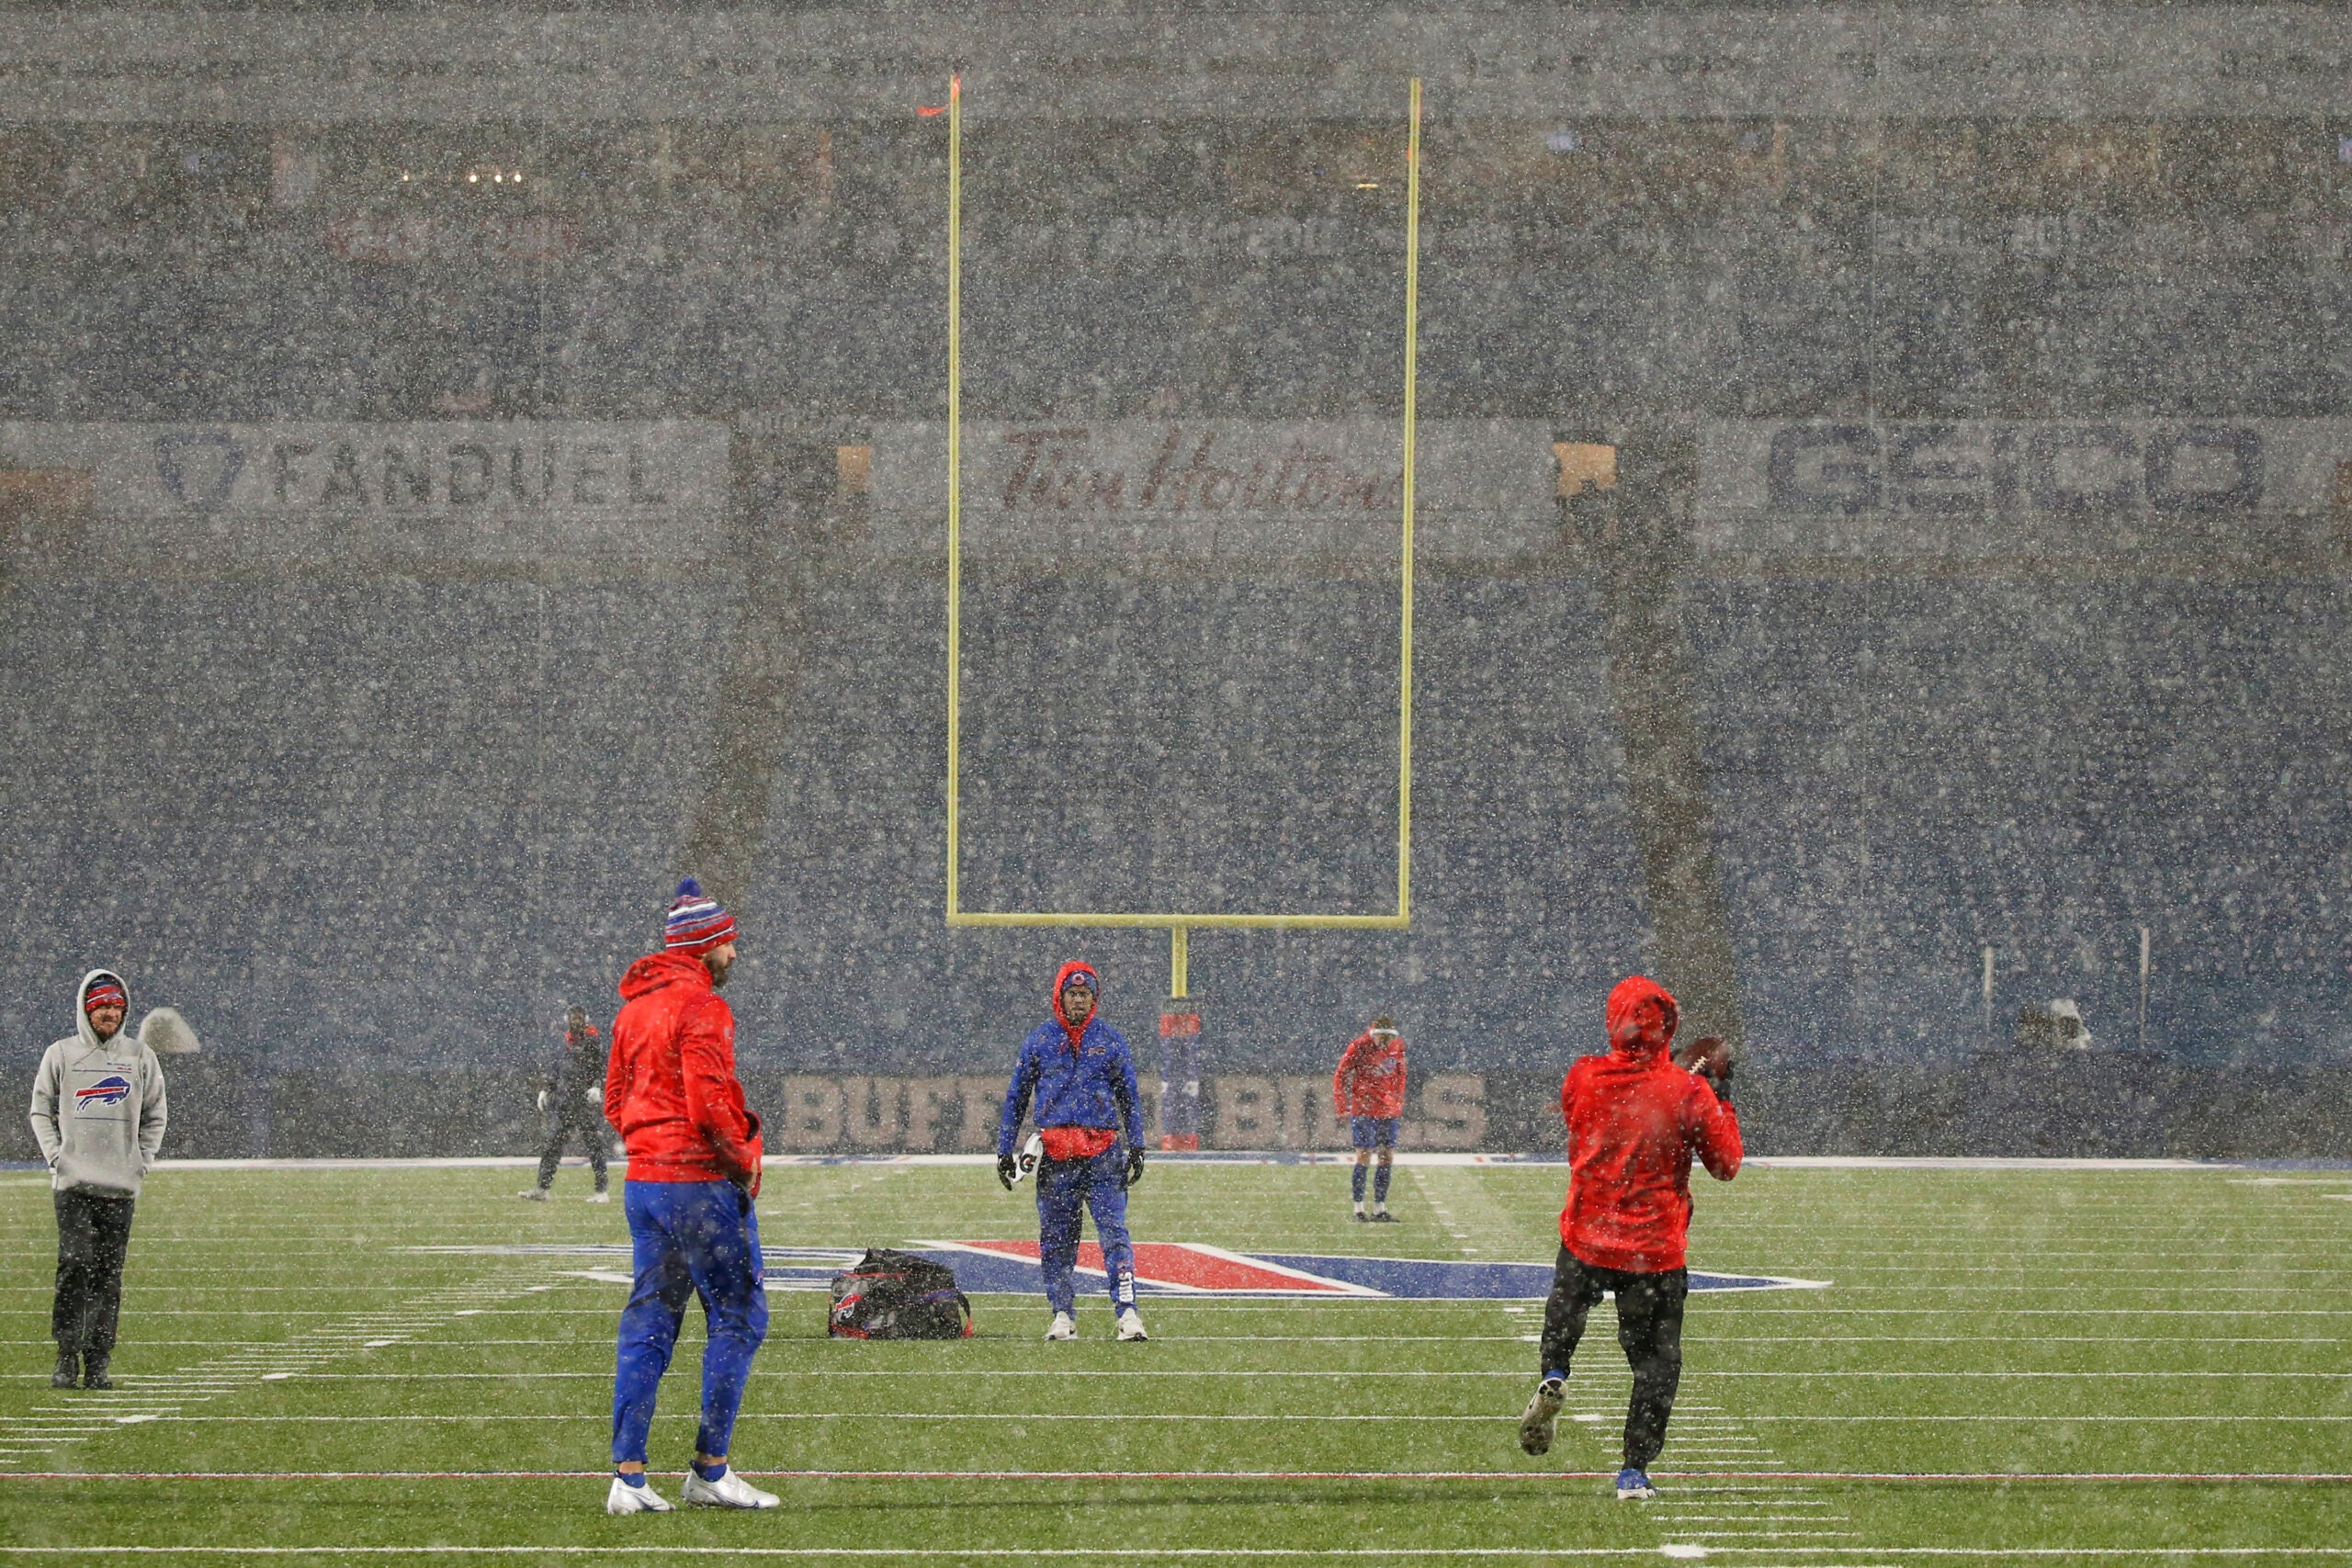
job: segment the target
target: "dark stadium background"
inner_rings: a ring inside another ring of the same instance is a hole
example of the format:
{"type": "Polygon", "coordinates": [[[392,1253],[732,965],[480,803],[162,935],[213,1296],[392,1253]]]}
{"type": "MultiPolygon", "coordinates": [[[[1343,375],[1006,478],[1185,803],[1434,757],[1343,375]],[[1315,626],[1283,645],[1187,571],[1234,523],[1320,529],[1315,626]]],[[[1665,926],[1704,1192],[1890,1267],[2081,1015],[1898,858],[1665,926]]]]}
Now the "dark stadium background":
{"type": "MultiPolygon", "coordinates": [[[[1400,404],[1405,79],[1428,84],[1419,397],[1424,440],[1513,454],[1504,471],[1432,470],[1418,610],[1414,926],[1409,933],[1196,933],[1191,965],[1214,1076],[1312,1078],[1375,1010],[1399,1016],[1419,1073],[1476,1079],[1487,1148],[1548,1147],[1547,1101],[1618,975],[1646,966],[1695,999],[1693,1024],[1742,1037],[1753,1145],[1779,1153],[2344,1155],[2352,1029],[2352,673],[2344,586],[2352,547],[2352,131],[2341,20],[2319,6],[2202,7],[2197,26],[2131,27],[2139,6],[2019,6],[2003,28],[1958,28],[1939,7],[1621,7],[810,11],[261,9],[0,17],[1,1029],[27,1074],[94,963],[189,1016],[206,1049],[170,1063],[176,1154],[514,1153],[565,1002],[609,1003],[681,871],[703,874],[742,919],[739,1050],[756,1102],[821,1085],[892,1144],[909,1083],[1000,1073],[1061,955],[1090,957],[1148,1067],[1169,969],[1164,931],[951,931],[944,925],[944,522],[923,478],[944,403],[944,101],[951,69],[967,76],[966,415],[975,446],[1019,430],[1225,432],[1228,446],[1393,437],[1400,404]],[[384,457],[477,444],[502,484],[553,443],[610,446],[600,493],[661,495],[646,532],[594,533],[591,507],[494,549],[448,542],[449,509],[404,513],[384,457]],[[2076,999],[2093,1050],[2016,1046],[2019,1009],[2076,999]],[[319,498],[336,439],[364,464],[359,497],[319,498]],[[1596,447],[1613,448],[1613,488],[1575,488],[1596,447]]],[[[1199,559],[1019,537],[973,569],[967,619],[966,886],[973,907],[1387,908],[1393,897],[1395,561],[1315,556],[1271,519],[1199,559]]],[[[976,529],[996,495],[977,457],[967,473],[976,529]]]]}

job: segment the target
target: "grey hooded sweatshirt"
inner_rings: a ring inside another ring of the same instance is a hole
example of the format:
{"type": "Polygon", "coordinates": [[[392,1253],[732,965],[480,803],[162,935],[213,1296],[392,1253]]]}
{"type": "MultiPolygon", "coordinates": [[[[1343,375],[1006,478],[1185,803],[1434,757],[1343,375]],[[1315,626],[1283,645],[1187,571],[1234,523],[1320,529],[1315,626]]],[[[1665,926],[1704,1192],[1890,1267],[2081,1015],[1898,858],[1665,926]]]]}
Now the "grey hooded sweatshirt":
{"type": "Polygon", "coordinates": [[[166,1129],[167,1107],[164,1077],[155,1054],[126,1027],[107,1040],[99,1042],[83,1005],[91,987],[102,978],[123,984],[114,972],[96,968],[85,976],[74,996],[75,1034],[51,1044],[40,1064],[32,1095],[29,1121],[58,1191],[79,1188],[112,1195],[137,1196],[144,1172],[155,1162],[166,1129]]]}

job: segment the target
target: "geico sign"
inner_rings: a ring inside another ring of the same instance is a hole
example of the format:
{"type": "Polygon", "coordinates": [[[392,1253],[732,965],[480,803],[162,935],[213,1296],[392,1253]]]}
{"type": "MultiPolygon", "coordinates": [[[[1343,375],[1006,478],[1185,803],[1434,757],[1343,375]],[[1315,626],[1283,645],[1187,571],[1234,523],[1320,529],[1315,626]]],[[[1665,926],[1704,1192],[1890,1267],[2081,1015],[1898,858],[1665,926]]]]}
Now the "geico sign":
{"type": "Polygon", "coordinates": [[[2246,424],[2003,423],[1971,422],[1887,424],[1804,424],[1781,427],[1772,434],[1766,462],[1767,509],[1774,513],[1848,516],[1884,511],[1936,515],[2027,511],[2065,517],[2137,511],[2175,513],[2243,513],[2259,509],[2265,491],[2265,443],[2262,431],[2246,424]]]}

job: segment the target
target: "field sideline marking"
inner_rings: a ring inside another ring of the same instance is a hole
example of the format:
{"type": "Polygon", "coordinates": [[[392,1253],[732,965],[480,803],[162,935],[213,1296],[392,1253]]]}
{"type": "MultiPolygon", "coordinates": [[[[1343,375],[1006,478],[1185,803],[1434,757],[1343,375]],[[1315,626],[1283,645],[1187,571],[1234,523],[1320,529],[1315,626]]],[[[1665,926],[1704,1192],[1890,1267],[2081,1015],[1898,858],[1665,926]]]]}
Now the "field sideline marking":
{"type": "MultiPolygon", "coordinates": [[[[1123,1544],[1111,1548],[987,1548],[763,1547],[716,1545],[481,1545],[336,1546],[0,1546],[0,1555],[181,1554],[212,1556],[457,1556],[560,1555],[655,1556],[902,1558],[937,1551],[957,1558],[1092,1558],[1096,1557],[1289,1559],[1562,1559],[1699,1556],[1655,1547],[1570,1547],[1557,1546],[1317,1548],[1170,1547],[1123,1544]]],[[[1716,1544],[1708,1552],[1834,1554],[1849,1560],[1876,1556],[2019,1558],[2075,1557],[2352,1557],[2352,1547],[2294,1546],[2131,1547],[2030,1547],[1738,1546],[1716,1544]]]]}
{"type": "MultiPolygon", "coordinates": [[[[1234,1482],[1453,1481],[1537,1483],[1613,1479],[1616,1471],[1042,1471],[742,1470],[744,1476],[777,1480],[979,1482],[1234,1482]]],[[[2336,1483],[2352,1481],[2352,1472],[1825,1472],[1658,1469],[1662,1481],[1907,1483],[2336,1483]]],[[[0,1472],[0,1482],[453,1481],[610,1480],[610,1469],[580,1471],[426,1471],[0,1472]]]]}

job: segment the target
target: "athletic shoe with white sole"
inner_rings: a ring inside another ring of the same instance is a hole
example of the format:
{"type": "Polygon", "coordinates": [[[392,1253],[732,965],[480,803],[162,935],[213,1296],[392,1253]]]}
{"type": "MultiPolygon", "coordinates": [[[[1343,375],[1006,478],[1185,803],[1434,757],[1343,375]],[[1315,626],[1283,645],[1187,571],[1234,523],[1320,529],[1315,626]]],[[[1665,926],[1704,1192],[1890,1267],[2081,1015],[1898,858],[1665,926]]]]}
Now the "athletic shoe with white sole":
{"type": "Polygon", "coordinates": [[[1522,1450],[1532,1457],[1547,1453],[1555,1439],[1557,1417],[1564,1404],[1565,1387],[1563,1379],[1548,1379],[1541,1382],[1528,1402],[1520,1423],[1519,1437],[1522,1450]]]}
{"type": "Polygon", "coordinates": [[[1656,1498],[1659,1494],[1644,1471],[1636,1467],[1627,1466],[1619,1472],[1615,1480],[1616,1496],[1621,1500],[1647,1500],[1656,1498]]]}
{"type": "Polygon", "coordinates": [[[516,1195],[523,1200],[545,1202],[550,1201],[550,1195],[547,1190],[537,1187],[522,1190],[516,1195]]]}
{"type": "Polygon", "coordinates": [[[755,1488],[729,1469],[716,1481],[706,1481],[690,1470],[682,1489],[682,1500],[690,1506],[742,1509],[765,1509],[779,1506],[779,1496],[755,1488]]]}
{"type": "Polygon", "coordinates": [[[616,1516],[641,1513],[673,1511],[673,1506],[656,1493],[650,1484],[631,1485],[616,1475],[613,1478],[608,1493],[606,1510],[608,1514],[616,1516]]]}
{"type": "Polygon", "coordinates": [[[600,1190],[590,1193],[586,1198],[586,1202],[602,1204],[610,1202],[610,1195],[608,1191],[600,1190]]]}
{"type": "Polygon", "coordinates": [[[1061,1342],[1076,1340],[1077,1333],[1074,1317],[1069,1313],[1056,1313],[1045,1337],[1049,1342],[1061,1342]]]}
{"type": "Polygon", "coordinates": [[[1387,1224],[1400,1223],[1393,1213],[1384,1208],[1376,1211],[1371,1216],[1372,1223],[1387,1224]]]}
{"type": "Polygon", "coordinates": [[[1125,1342],[1148,1341],[1149,1337],[1138,1314],[1134,1308],[1130,1307],[1120,1312],[1116,1320],[1116,1339],[1125,1342]]]}

